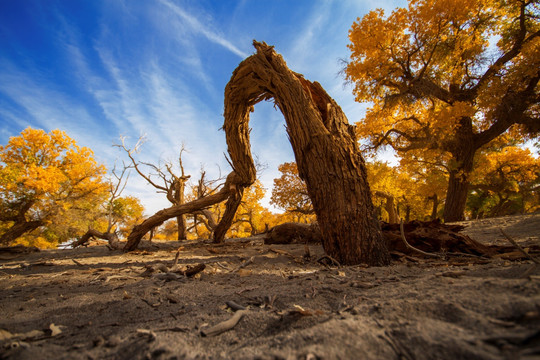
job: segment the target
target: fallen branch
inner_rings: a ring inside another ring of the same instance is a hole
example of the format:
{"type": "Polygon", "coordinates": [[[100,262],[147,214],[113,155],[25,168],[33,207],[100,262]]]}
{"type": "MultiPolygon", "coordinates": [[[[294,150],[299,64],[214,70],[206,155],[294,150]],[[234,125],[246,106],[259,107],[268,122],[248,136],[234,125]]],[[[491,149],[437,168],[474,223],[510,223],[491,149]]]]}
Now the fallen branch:
{"type": "Polygon", "coordinates": [[[98,231],[94,229],[89,229],[86,233],[71,244],[71,248],[75,248],[85,244],[92,238],[96,238],[108,241],[108,246],[114,250],[121,249],[121,244],[116,234],[116,233],[108,231],[104,233],[98,231]]]}
{"type": "Polygon", "coordinates": [[[444,258],[440,255],[426,252],[419,249],[410,245],[406,239],[404,231],[403,220],[404,219],[401,219],[400,226],[400,231],[402,239],[408,249],[412,251],[417,252],[425,256],[431,257],[444,258]]]}
{"type": "Polygon", "coordinates": [[[173,265],[172,264],[172,268],[176,267],[178,263],[180,252],[180,248],[176,253],[173,265]]]}
{"type": "Polygon", "coordinates": [[[241,186],[242,179],[233,171],[228,175],[225,183],[221,190],[214,194],[205,196],[187,203],[179,205],[175,205],[159,211],[145,220],[140,224],[133,228],[123,249],[125,251],[132,251],[136,249],[143,236],[152,229],[160,225],[168,219],[181,216],[185,214],[196,212],[218,203],[225,201],[230,197],[236,196],[238,190],[241,186]]]}
{"type": "Polygon", "coordinates": [[[236,272],[240,270],[241,269],[246,267],[254,262],[254,255],[247,260],[245,261],[232,271],[232,272],[236,272]]]}
{"type": "Polygon", "coordinates": [[[238,323],[248,312],[247,310],[239,310],[229,319],[218,324],[205,330],[201,330],[200,334],[204,337],[209,336],[215,336],[227,331],[233,329],[238,323]]]}
{"type": "Polygon", "coordinates": [[[236,312],[236,311],[245,310],[247,308],[233,301],[226,301],[226,305],[231,309],[236,312]]]}
{"type": "Polygon", "coordinates": [[[188,266],[187,269],[181,272],[182,273],[187,277],[192,277],[198,273],[203,271],[206,267],[206,265],[201,263],[202,264],[197,264],[193,266],[188,266]]]}
{"type": "Polygon", "coordinates": [[[510,243],[526,257],[530,260],[532,261],[536,264],[540,264],[540,261],[538,260],[533,257],[528,253],[511,237],[502,230],[502,228],[499,228],[499,229],[501,233],[510,243]]]}
{"type": "Polygon", "coordinates": [[[331,265],[333,265],[337,267],[340,267],[341,265],[339,262],[330,256],[329,255],[325,255],[323,256],[317,260],[318,263],[329,266],[327,265],[329,264],[325,264],[324,260],[328,260],[329,261],[331,265]]]}

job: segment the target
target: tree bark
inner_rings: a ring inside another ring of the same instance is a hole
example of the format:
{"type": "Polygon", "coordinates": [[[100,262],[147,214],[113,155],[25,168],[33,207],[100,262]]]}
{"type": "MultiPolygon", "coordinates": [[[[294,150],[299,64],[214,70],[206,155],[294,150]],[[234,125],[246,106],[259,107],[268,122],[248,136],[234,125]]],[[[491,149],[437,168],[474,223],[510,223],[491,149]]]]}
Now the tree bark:
{"type": "Polygon", "coordinates": [[[107,232],[103,233],[93,229],[89,229],[86,233],[71,245],[72,248],[75,248],[79,246],[83,245],[93,237],[94,237],[108,241],[110,246],[114,249],[120,249],[120,242],[115,232],[107,232]]]}
{"type": "Polygon", "coordinates": [[[223,216],[214,231],[214,243],[220,243],[224,240],[226,233],[231,226],[233,222],[235,214],[238,208],[241,203],[243,194],[244,187],[240,186],[234,196],[230,196],[226,204],[226,208],[223,216]]]}
{"type": "MultiPolygon", "coordinates": [[[[182,171],[182,176],[176,179],[174,198],[175,200],[174,205],[181,205],[185,203],[185,185],[186,181],[191,177],[189,176],[185,176],[180,157],[180,163],[182,171]]],[[[181,215],[177,217],[177,240],[182,240],[186,239],[186,227],[187,229],[185,215],[181,215]]]]}
{"type": "Polygon", "coordinates": [[[184,215],[183,215],[176,217],[177,221],[177,231],[178,235],[177,236],[177,240],[182,240],[186,239],[186,220],[184,215]]]}
{"type": "Polygon", "coordinates": [[[242,62],[234,72],[225,90],[225,118],[224,127],[230,156],[234,170],[242,180],[238,185],[242,188],[251,185],[255,180],[256,173],[250,149],[249,136],[249,114],[256,103],[272,98],[283,114],[287,125],[287,130],[293,149],[300,176],[306,183],[323,237],[323,246],[327,254],[343,264],[366,263],[370,265],[386,265],[390,263],[390,256],[382,236],[379,223],[374,214],[364,161],[359,151],[353,127],[349,125],[345,115],[336,102],[327,94],[319,83],[305,80],[302,75],[292,72],[281,57],[269,45],[253,41],[257,52],[242,62]]]}
{"type": "Polygon", "coordinates": [[[472,123],[472,119],[468,117],[464,117],[460,119],[460,123],[456,131],[455,140],[449,143],[448,149],[453,156],[451,161],[449,173],[449,179],[443,217],[445,222],[464,221],[464,214],[469,188],[469,177],[472,172],[474,157],[479,145],[475,141],[472,123]]]}
{"type": "Polygon", "coordinates": [[[238,185],[242,181],[235,172],[231,172],[227,177],[225,184],[219,192],[195,200],[191,202],[179,205],[174,205],[168,208],[159,211],[145,220],[140,224],[133,228],[124,247],[124,251],[130,251],[136,249],[140,241],[145,234],[152,229],[160,225],[167,220],[184,214],[197,212],[217,203],[224,201],[233,195],[237,194],[238,185]]]}
{"type": "Polygon", "coordinates": [[[465,210],[469,186],[468,176],[469,172],[465,173],[460,167],[458,169],[450,171],[449,178],[449,182],[447,190],[447,195],[445,204],[443,217],[445,222],[452,222],[464,220],[464,210],[465,210]]]}
{"type": "Polygon", "coordinates": [[[43,221],[39,220],[33,221],[18,221],[13,224],[0,238],[0,245],[9,245],[15,240],[19,237],[26,233],[34,230],[43,225],[43,221]]]}
{"type": "Polygon", "coordinates": [[[430,220],[432,221],[437,219],[438,209],[439,202],[437,194],[433,194],[433,195],[428,197],[428,200],[430,200],[433,202],[432,207],[431,215],[430,216],[430,220]]]}
{"type": "Polygon", "coordinates": [[[388,218],[388,223],[392,224],[396,224],[399,223],[399,218],[396,207],[395,203],[395,199],[392,195],[385,192],[380,191],[376,191],[376,195],[384,198],[385,200],[385,210],[387,211],[389,219],[388,218]]]}

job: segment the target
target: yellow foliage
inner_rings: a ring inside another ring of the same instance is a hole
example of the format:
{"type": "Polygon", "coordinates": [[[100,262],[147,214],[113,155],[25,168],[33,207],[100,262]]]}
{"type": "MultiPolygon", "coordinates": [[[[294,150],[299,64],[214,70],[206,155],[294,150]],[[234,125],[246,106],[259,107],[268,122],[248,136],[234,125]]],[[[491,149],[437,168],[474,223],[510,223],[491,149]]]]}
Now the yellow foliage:
{"type": "Polygon", "coordinates": [[[304,222],[309,223],[315,221],[312,206],[305,183],[299,176],[297,167],[295,162],[290,162],[279,165],[278,169],[282,175],[278,178],[274,180],[274,186],[272,190],[271,203],[286,212],[284,219],[290,219],[287,221],[304,222]]]}
{"type": "MultiPolygon", "coordinates": [[[[107,190],[107,185],[103,180],[106,168],[96,162],[90,149],[77,146],[74,140],[68,137],[63,131],[54,130],[49,133],[27,127],[19,136],[10,138],[8,144],[0,147],[0,187],[2,216],[0,220],[5,223],[10,221],[22,224],[33,222],[43,227],[39,233],[43,233],[61,223],[68,227],[70,215],[82,209],[88,212],[101,204],[94,201],[102,199],[107,190]]],[[[47,239],[54,244],[63,240],[63,236],[48,234],[47,239]]],[[[1,242],[14,241],[7,228],[2,235],[1,242]]],[[[34,243],[44,245],[43,238],[37,235],[34,243]]],[[[64,230],[62,234],[66,236],[73,231],[64,230]]],[[[30,235],[26,234],[27,241],[34,241],[30,235]]]]}
{"type": "MultiPolygon", "coordinates": [[[[470,118],[475,131],[484,131],[498,120],[497,106],[506,94],[524,89],[531,79],[537,78],[540,65],[540,36],[534,35],[540,28],[540,22],[531,15],[538,11],[538,4],[528,3],[525,7],[526,19],[524,23],[526,41],[520,46],[515,46],[519,39],[521,2],[515,1],[504,2],[493,0],[409,0],[407,8],[397,8],[387,17],[382,10],[372,11],[356,21],[349,32],[351,60],[345,70],[347,79],[355,85],[354,91],[357,101],[373,103],[365,119],[357,124],[358,136],[369,139],[376,148],[382,144],[389,144],[397,150],[407,151],[419,147],[444,149],[445,145],[456,133],[462,118],[470,118]],[[487,72],[488,65],[494,63],[503,52],[510,51],[513,46],[517,51],[516,57],[487,72]],[[479,88],[469,92],[480,80],[485,75],[485,80],[479,88]]],[[[531,102],[530,111],[537,114],[540,109],[538,102],[531,102]]]]}
{"type": "Polygon", "coordinates": [[[247,237],[264,231],[265,227],[265,214],[267,210],[262,206],[260,202],[265,196],[265,190],[259,180],[258,180],[244,191],[242,201],[237,211],[231,227],[228,233],[230,237],[247,237]]]}
{"type": "Polygon", "coordinates": [[[472,179],[473,185],[478,185],[482,184],[488,186],[492,192],[501,191],[518,192],[520,184],[530,183],[540,178],[540,159],[534,157],[528,149],[524,149],[516,146],[507,146],[496,152],[485,153],[479,157],[477,169],[473,174],[472,179]]]}

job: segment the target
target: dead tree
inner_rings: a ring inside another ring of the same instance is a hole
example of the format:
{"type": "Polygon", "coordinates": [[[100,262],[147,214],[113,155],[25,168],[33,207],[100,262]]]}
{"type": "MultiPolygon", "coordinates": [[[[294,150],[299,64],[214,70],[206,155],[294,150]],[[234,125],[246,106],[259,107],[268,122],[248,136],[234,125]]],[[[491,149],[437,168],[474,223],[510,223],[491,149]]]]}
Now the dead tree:
{"type": "Polygon", "coordinates": [[[186,204],[173,206],[162,210],[135,227],[128,238],[125,250],[134,250],[144,234],[154,227],[173,217],[195,212],[222,201],[227,200],[225,213],[214,231],[214,241],[220,242],[231,225],[241,200],[244,189],[256,181],[256,169],[251,153],[249,138],[249,114],[258,102],[273,98],[284,116],[287,124],[287,130],[293,149],[301,178],[305,181],[321,229],[324,250],[342,264],[353,264],[386,265],[390,263],[390,256],[382,235],[379,223],[374,214],[364,161],[359,151],[354,129],[348,122],[344,113],[335,101],[327,94],[319,83],[305,80],[302,75],[292,72],[281,57],[271,46],[254,41],[257,52],[242,62],[234,72],[225,90],[224,128],[233,171],[229,175],[223,188],[215,194],[203,197],[186,204]]]}
{"type": "MultiPolygon", "coordinates": [[[[136,249],[140,241],[145,234],[152,229],[160,225],[165,221],[172,218],[187,214],[192,214],[207,208],[213,205],[224,201],[228,199],[232,199],[241,198],[241,191],[238,189],[243,189],[240,185],[242,182],[241,178],[233,171],[227,177],[225,183],[218,192],[203,197],[181,205],[174,205],[168,208],[159,211],[155,214],[146,219],[140,224],[133,228],[124,247],[124,251],[130,251],[136,249]]],[[[219,228],[221,222],[216,226],[219,228]]]]}
{"type": "MultiPolygon", "coordinates": [[[[225,90],[225,118],[224,127],[229,153],[234,170],[241,180],[238,184],[240,192],[256,180],[256,172],[249,143],[249,114],[257,103],[263,100],[273,99],[283,114],[286,122],[288,135],[293,148],[300,176],[306,183],[323,237],[323,246],[327,254],[344,264],[366,263],[372,265],[389,265],[390,257],[381,233],[379,222],[375,217],[364,162],[359,150],[353,126],[349,125],[345,115],[336,102],[327,94],[319,83],[306,80],[302,75],[291,71],[281,56],[274,51],[273,47],[254,41],[257,52],[242,62],[234,72],[225,90]]],[[[222,220],[215,233],[215,239],[220,240],[230,225],[240,202],[240,198],[229,198],[224,216],[226,223],[222,220]]]]}
{"type": "MultiPolygon", "coordinates": [[[[140,162],[135,159],[134,154],[137,153],[144,142],[144,138],[140,137],[133,149],[129,149],[125,143],[125,138],[121,137],[122,144],[117,146],[122,148],[127,154],[132,164],[131,166],[135,169],[138,174],[159,192],[165,194],[169,202],[174,205],[182,205],[185,201],[185,187],[190,175],[185,175],[182,159],[182,155],[185,150],[184,144],[180,150],[178,160],[178,165],[180,169],[180,174],[178,175],[174,172],[172,162],[165,163],[164,168],[150,163],[140,162]],[[144,173],[141,168],[141,165],[145,165],[154,171],[154,175],[161,179],[161,184],[152,179],[152,175],[144,173]]],[[[177,217],[177,228],[178,234],[177,239],[181,240],[186,238],[186,222],[184,214],[177,217]]]]}
{"type": "Polygon", "coordinates": [[[107,202],[106,212],[107,222],[107,229],[104,233],[91,228],[86,233],[70,245],[74,248],[83,245],[92,238],[97,238],[109,241],[109,246],[114,249],[118,249],[121,247],[117,232],[112,230],[116,226],[116,222],[114,218],[114,203],[121,195],[127,183],[129,177],[128,168],[125,164],[119,176],[113,167],[112,174],[116,180],[109,181],[109,198],[107,202]]]}

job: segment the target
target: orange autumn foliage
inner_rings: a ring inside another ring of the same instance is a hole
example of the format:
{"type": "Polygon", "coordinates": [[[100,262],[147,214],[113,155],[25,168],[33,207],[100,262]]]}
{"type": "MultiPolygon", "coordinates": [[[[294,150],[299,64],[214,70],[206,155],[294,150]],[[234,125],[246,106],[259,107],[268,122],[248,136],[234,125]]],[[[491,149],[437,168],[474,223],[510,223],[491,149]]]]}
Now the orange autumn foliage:
{"type": "Polygon", "coordinates": [[[107,185],[103,178],[106,168],[96,162],[90,149],[76,145],[75,141],[59,130],[54,130],[48,133],[42,130],[27,128],[19,136],[10,138],[8,144],[0,147],[0,244],[9,245],[19,238],[24,236],[23,243],[32,244],[34,239],[40,246],[53,246],[57,243],[75,235],[68,225],[70,217],[80,220],[74,213],[83,213],[87,215],[100,205],[107,190],[107,185]],[[52,230],[60,223],[65,224],[64,231],[52,230]]]}
{"type": "Polygon", "coordinates": [[[387,15],[381,10],[372,11],[354,23],[349,33],[351,58],[345,70],[347,79],[354,84],[354,92],[357,101],[372,103],[364,119],[356,124],[359,137],[368,140],[370,148],[393,147],[401,156],[430,161],[433,154],[443,160],[449,176],[444,215],[446,221],[461,220],[463,215],[476,153],[503,134],[509,135],[518,142],[537,137],[540,131],[539,111],[540,81],[540,27],[538,2],[483,0],[408,0],[408,8],[398,8],[387,15]]]}

